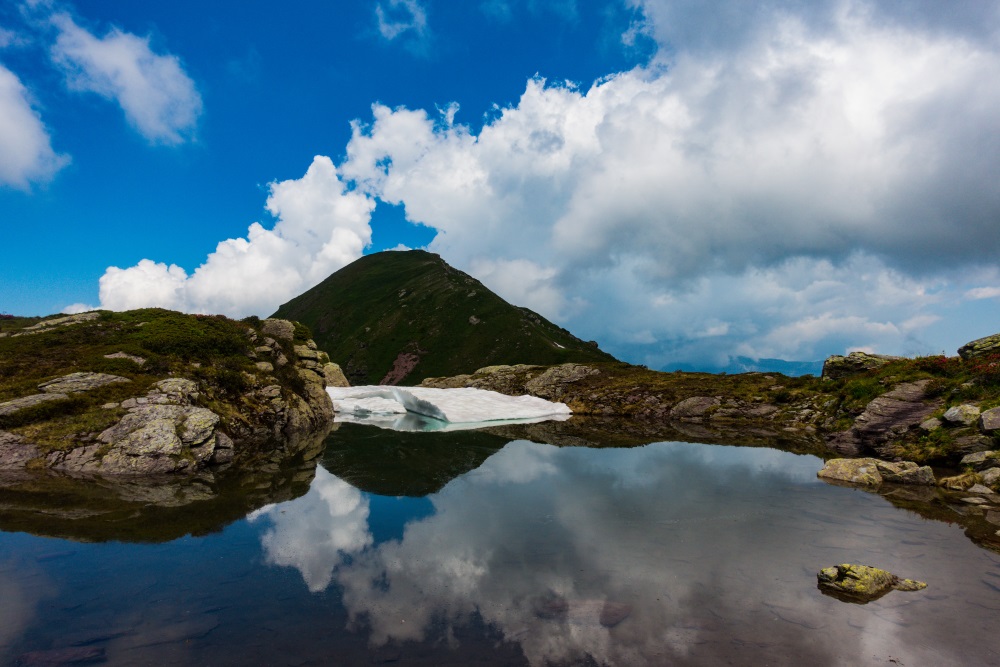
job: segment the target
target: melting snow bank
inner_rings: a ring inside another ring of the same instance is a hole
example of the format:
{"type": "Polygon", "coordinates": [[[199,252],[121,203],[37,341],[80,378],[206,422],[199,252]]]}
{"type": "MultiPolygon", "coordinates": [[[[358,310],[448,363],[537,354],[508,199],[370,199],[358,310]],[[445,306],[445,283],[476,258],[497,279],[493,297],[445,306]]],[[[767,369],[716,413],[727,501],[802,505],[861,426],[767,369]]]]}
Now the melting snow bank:
{"type": "Polygon", "coordinates": [[[567,419],[572,413],[566,405],[531,396],[509,396],[491,391],[469,388],[446,389],[417,387],[374,386],[328,387],[327,391],[332,398],[338,421],[364,423],[399,430],[451,430],[473,428],[479,426],[567,419]]]}

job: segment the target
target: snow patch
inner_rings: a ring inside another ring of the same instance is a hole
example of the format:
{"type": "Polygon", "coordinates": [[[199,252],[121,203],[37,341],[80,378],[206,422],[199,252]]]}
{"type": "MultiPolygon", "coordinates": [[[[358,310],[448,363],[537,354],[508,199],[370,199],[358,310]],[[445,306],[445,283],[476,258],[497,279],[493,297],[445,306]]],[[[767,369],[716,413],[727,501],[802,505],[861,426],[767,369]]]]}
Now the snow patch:
{"type": "Polygon", "coordinates": [[[471,388],[440,389],[436,388],[381,386],[328,387],[327,391],[333,401],[338,421],[369,424],[396,430],[453,430],[506,423],[517,423],[567,419],[572,414],[567,405],[531,396],[509,396],[496,392],[471,388]]]}

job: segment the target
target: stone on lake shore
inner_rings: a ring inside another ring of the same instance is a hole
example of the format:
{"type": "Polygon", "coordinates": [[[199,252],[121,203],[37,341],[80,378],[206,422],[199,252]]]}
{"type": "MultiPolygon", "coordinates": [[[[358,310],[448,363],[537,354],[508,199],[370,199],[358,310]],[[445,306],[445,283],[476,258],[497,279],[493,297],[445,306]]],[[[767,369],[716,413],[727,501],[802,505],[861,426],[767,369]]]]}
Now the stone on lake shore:
{"type": "Polygon", "coordinates": [[[897,462],[889,462],[871,458],[859,458],[855,459],[832,459],[827,461],[823,469],[818,472],[817,476],[824,479],[865,486],[880,486],[883,482],[890,483],[929,486],[935,485],[935,478],[932,469],[928,466],[919,466],[915,463],[907,461],[897,462]]]}
{"type": "Polygon", "coordinates": [[[883,480],[878,468],[878,461],[873,458],[864,458],[850,459],[842,458],[828,460],[824,467],[817,473],[818,477],[831,480],[846,482],[853,484],[869,486],[879,486],[883,480]]]}

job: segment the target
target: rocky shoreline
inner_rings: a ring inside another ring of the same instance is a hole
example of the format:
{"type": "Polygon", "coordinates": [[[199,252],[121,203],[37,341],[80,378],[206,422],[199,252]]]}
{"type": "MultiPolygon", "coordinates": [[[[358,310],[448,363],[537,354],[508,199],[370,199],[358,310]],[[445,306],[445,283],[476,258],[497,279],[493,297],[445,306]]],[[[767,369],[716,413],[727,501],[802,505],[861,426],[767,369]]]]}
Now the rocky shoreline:
{"type": "Polygon", "coordinates": [[[991,493],[1000,490],[1000,445],[1000,338],[1000,334],[966,344],[958,357],[913,359],[856,353],[828,358],[821,378],[790,378],[776,374],[754,373],[727,376],[696,373],[662,373],[623,364],[565,364],[549,367],[525,365],[485,367],[467,375],[424,380],[422,387],[474,387],[513,395],[528,394],[567,403],[575,414],[627,420],[626,430],[641,430],[644,424],[658,431],[704,431],[715,442],[737,443],[760,436],[799,442],[795,449],[817,453],[825,457],[865,457],[921,469],[918,483],[967,490],[978,484],[991,493]],[[931,464],[943,470],[962,470],[964,475],[928,476],[926,467],[918,464],[931,464]]]}

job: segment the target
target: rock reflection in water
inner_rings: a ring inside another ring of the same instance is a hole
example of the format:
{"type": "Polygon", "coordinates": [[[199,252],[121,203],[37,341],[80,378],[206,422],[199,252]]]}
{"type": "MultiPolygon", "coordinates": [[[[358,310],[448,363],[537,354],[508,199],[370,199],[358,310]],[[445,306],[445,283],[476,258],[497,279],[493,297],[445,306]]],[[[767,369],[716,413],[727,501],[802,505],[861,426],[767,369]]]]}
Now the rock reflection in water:
{"type": "Polygon", "coordinates": [[[341,590],[353,630],[367,634],[373,647],[414,646],[413,642],[443,642],[479,620],[521,649],[530,665],[592,663],[622,665],[697,664],[847,664],[894,659],[909,664],[948,664],[960,649],[965,660],[985,665],[998,660],[996,601],[981,581],[984,573],[999,574],[996,556],[972,546],[944,524],[923,522],[874,496],[817,482],[818,459],[770,450],[663,443],[628,450],[561,448],[518,440],[429,496],[435,513],[408,523],[401,537],[376,544],[371,538],[366,500],[334,475],[318,474],[308,497],[257,513],[271,524],[262,541],[268,561],[297,568],[311,590],[324,589],[327,581],[341,590]],[[815,572],[820,566],[839,561],[869,562],[929,582],[930,589],[856,608],[823,596],[815,589],[815,572]]]}
{"type": "Polygon", "coordinates": [[[0,530],[90,542],[116,541],[139,542],[164,542],[186,535],[202,535],[217,531],[265,504],[287,501],[302,495],[309,490],[324,443],[325,432],[299,445],[296,454],[284,460],[263,463],[246,470],[233,469],[182,476],[174,475],[129,477],[71,474],[50,470],[0,471],[0,530]]]}

